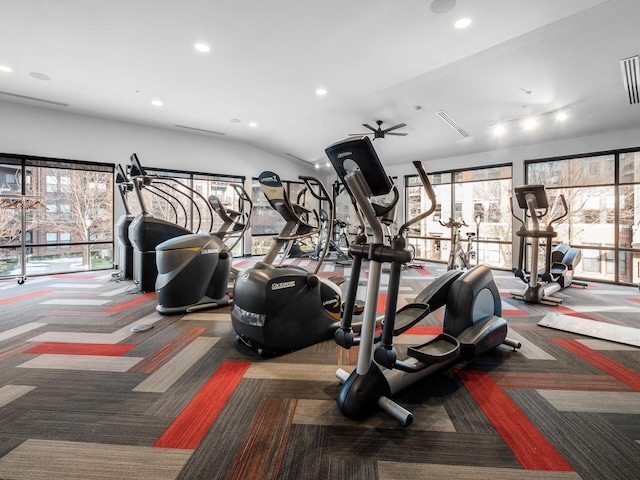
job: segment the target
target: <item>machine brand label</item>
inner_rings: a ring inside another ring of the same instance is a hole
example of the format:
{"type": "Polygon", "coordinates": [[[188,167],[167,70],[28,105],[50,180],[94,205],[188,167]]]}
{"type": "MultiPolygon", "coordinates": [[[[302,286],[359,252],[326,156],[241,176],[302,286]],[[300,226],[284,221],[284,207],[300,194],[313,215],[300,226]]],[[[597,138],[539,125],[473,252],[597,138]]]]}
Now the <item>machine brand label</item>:
{"type": "Polygon", "coordinates": [[[343,152],[339,153],[337,157],[339,159],[348,156],[352,156],[352,152],[350,151],[348,152],[343,152]]]}
{"type": "Polygon", "coordinates": [[[333,304],[334,305],[340,302],[339,301],[337,298],[332,298],[334,299],[330,299],[323,302],[323,306],[329,305],[333,304]]]}
{"type": "Polygon", "coordinates": [[[201,252],[201,254],[211,254],[218,253],[221,251],[218,249],[202,249],[201,252]]]}
{"type": "Polygon", "coordinates": [[[290,288],[295,287],[296,283],[295,281],[285,281],[283,282],[274,282],[271,286],[271,290],[277,290],[290,288]]]}
{"type": "Polygon", "coordinates": [[[273,176],[260,178],[260,181],[263,183],[277,183],[279,182],[279,178],[275,175],[273,176]]]}

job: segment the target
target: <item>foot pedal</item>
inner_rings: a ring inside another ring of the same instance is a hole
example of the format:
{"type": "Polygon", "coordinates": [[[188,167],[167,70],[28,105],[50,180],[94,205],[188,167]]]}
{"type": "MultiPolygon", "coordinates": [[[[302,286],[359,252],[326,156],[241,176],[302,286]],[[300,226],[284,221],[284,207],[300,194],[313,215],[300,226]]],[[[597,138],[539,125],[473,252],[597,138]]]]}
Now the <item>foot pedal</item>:
{"type": "Polygon", "coordinates": [[[327,279],[336,285],[339,286],[346,281],[346,278],[343,276],[331,276],[327,279]]]}
{"type": "Polygon", "coordinates": [[[408,348],[407,353],[410,357],[414,358],[424,363],[434,364],[444,362],[452,359],[458,356],[460,352],[460,344],[456,338],[443,333],[426,343],[421,345],[408,348]]]}

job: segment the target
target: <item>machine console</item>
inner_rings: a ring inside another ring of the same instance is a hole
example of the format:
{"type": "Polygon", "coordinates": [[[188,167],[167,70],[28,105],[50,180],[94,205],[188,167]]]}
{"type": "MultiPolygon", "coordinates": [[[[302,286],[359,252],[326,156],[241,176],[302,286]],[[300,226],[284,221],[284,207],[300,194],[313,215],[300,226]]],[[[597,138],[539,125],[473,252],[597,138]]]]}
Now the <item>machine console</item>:
{"type": "Polygon", "coordinates": [[[370,196],[376,196],[385,195],[392,191],[393,185],[386,173],[374,149],[370,139],[366,136],[359,136],[345,139],[335,143],[328,147],[325,151],[327,155],[343,184],[347,185],[344,179],[347,174],[356,170],[360,170],[370,190],[370,196]]]}
{"type": "Polygon", "coordinates": [[[526,198],[528,194],[534,196],[536,204],[535,209],[544,209],[548,208],[548,199],[544,185],[522,185],[514,188],[514,191],[519,207],[524,210],[528,210],[526,198]]]}

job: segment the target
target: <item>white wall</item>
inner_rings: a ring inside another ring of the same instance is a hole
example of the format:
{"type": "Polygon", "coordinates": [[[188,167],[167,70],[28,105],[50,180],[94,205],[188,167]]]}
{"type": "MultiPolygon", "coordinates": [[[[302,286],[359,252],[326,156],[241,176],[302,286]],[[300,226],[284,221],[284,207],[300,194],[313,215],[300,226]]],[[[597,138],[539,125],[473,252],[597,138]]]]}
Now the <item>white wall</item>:
{"type": "Polygon", "coordinates": [[[246,176],[251,179],[265,169],[276,171],[285,179],[295,178],[300,174],[313,174],[314,170],[299,162],[275,155],[252,146],[225,139],[142,126],[123,122],[6,102],[0,102],[0,152],[89,161],[127,164],[132,153],[137,153],[143,166],[246,176]]]}
{"type": "MultiPolygon", "coordinates": [[[[250,192],[252,177],[256,177],[264,170],[272,170],[286,180],[296,180],[299,175],[319,175],[317,170],[300,162],[275,155],[250,145],[220,138],[149,127],[107,119],[82,115],[8,102],[0,102],[0,153],[29,155],[65,159],[128,165],[130,155],[136,152],[143,167],[166,168],[199,172],[246,176],[245,188],[250,192]]],[[[115,209],[115,219],[125,212],[117,195],[115,209]]]]}

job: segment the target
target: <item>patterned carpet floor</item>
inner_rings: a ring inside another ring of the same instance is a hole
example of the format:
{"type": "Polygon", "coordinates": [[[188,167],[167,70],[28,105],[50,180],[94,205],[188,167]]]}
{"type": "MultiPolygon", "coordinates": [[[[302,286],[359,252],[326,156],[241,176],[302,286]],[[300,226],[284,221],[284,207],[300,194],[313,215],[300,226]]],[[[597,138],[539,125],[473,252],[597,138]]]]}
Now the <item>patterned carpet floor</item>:
{"type": "MultiPolygon", "coordinates": [[[[640,294],[637,288],[592,283],[586,288],[568,288],[556,294],[565,300],[561,306],[530,305],[511,298],[508,292],[525,286],[509,272],[494,271],[511,337],[523,343],[518,353],[504,346],[429,377],[394,398],[414,414],[414,424],[405,428],[382,412],[358,422],[343,417],[335,403],[339,387],[335,368],[353,370],[358,349],[344,350],[330,340],[277,358],[261,358],[236,340],[228,308],[169,317],[157,314],[155,293],[139,294],[131,281],[114,282],[109,271],[30,278],[22,285],[7,280],[0,283],[0,479],[370,479],[626,479],[640,478],[640,348],[539,326],[538,322],[549,313],[640,329],[640,294]],[[152,329],[135,334],[130,330],[137,325],[153,325],[152,329]]],[[[424,268],[403,270],[399,306],[403,306],[446,269],[442,264],[425,263],[424,268]]],[[[443,309],[431,314],[397,340],[404,345],[422,343],[442,326],[443,309]]],[[[321,275],[349,274],[351,269],[326,262],[321,275]]],[[[240,259],[235,265],[245,269],[253,260],[240,259]]]]}

